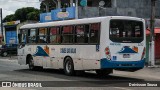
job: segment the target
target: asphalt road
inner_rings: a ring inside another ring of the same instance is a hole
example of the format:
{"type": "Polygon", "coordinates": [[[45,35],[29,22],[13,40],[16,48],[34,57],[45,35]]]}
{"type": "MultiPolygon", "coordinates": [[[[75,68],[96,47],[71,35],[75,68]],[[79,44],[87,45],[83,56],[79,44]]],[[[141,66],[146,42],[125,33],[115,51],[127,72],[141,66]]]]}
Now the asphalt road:
{"type": "Polygon", "coordinates": [[[160,88],[158,87],[128,87],[129,83],[136,82],[153,81],[160,81],[160,78],[152,78],[137,76],[133,76],[125,74],[117,73],[119,71],[114,71],[114,73],[110,75],[105,77],[101,77],[97,76],[94,72],[87,72],[81,75],[73,76],[65,76],[62,70],[44,69],[45,70],[32,71],[28,70],[28,66],[26,65],[19,65],[17,61],[18,60],[1,59],[1,56],[0,59],[0,81],[9,81],[30,81],[28,82],[37,81],[53,86],[53,87],[34,88],[0,88],[0,90],[2,89],[13,90],[25,90],[29,89],[36,90],[44,90],[42,89],[51,90],[49,89],[56,90],[97,90],[107,90],[105,89],[114,90],[132,90],[136,89],[153,90],[157,90],[160,88]],[[126,87],[121,87],[123,86],[128,86],[126,87]],[[47,82],[44,82],[45,81],[47,82]]]}

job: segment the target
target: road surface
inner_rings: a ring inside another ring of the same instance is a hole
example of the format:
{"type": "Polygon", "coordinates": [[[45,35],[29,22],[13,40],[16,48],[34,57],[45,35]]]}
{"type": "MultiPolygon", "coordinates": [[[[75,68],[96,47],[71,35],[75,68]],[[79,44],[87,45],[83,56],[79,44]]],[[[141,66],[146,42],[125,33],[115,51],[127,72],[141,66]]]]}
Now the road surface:
{"type": "MultiPolygon", "coordinates": [[[[45,70],[32,71],[28,70],[28,66],[26,65],[19,65],[16,59],[11,60],[6,58],[5,59],[0,57],[0,80],[1,82],[12,81],[31,81],[29,82],[35,81],[39,81],[45,83],[47,83],[53,85],[53,87],[45,87],[39,88],[41,87],[35,88],[0,88],[0,90],[2,89],[11,90],[26,90],[30,89],[35,90],[44,90],[42,89],[51,90],[49,89],[56,90],[99,90],[107,90],[105,89],[114,90],[133,90],[138,89],[151,90],[157,90],[160,88],[158,87],[131,87],[127,86],[128,84],[134,82],[154,81],[160,81],[160,77],[158,76],[159,75],[155,76],[148,74],[147,76],[147,73],[151,73],[146,69],[135,72],[128,72],[114,71],[114,73],[108,76],[104,77],[100,77],[96,75],[93,71],[91,72],[87,72],[81,75],[73,76],[65,76],[62,70],[44,69],[45,70]],[[122,87],[122,86],[126,86],[128,87],[122,87]]],[[[160,71],[160,68],[157,69],[155,69],[160,71]]]]}

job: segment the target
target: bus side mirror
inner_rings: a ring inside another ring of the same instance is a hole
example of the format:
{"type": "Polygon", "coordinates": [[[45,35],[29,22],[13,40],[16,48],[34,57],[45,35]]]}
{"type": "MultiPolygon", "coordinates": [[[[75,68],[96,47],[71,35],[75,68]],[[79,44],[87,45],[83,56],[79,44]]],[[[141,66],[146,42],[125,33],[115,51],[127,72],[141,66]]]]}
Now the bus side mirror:
{"type": "Polygon", "coordinates": [[[24,47],[25,47],[25,43],[21,43],[19,44],[18,45],[19,50],[20,49],[24,47]]]}

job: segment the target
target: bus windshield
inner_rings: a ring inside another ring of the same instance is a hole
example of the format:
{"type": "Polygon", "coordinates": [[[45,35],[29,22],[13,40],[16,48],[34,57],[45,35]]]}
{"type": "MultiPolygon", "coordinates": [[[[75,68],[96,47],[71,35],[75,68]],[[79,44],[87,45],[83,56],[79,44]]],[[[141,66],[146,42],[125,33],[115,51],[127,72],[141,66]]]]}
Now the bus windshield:
{"type": "Polygon", "coordinates": [[[110,23],[110,40],[114,42],[127,43],[139,43],[143,41],[143,31],[144,33],[143,28],[143,22],[139,21],[127,20],[111,20],[110,23]]]}

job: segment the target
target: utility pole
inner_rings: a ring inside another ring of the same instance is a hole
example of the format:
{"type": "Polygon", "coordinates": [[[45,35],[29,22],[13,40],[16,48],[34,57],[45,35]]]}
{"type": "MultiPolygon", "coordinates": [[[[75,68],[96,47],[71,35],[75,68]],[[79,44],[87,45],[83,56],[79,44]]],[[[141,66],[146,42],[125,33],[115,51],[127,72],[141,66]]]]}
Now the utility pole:
{"type": "Polygon", "coordinates": [[[45,5],[46,9],[46,13],[49,12],[49,8],[47,4],[44,2],[42,3],[45,5]]]}
{"type": "Polygon", "coordinates": [[[38,0],[41,2],[45,5],[46,9],[46,12],[49,12],[49,8],[48,3],[47,5],[44,1],[46,0],[38,0]]]}
{"type": "Polygon", "coordinates": [[[149,61],[150,66],[155,66],[155,43],[154,30],[155,16],[155,6],[156,0],[151,0],[151,12],[150,25],[150,49],[149,47],[150,55],[149,54],[150,59],[149,57],[150,63],[149,61]]]}
{"type": "Polygon", "coordinates": [[[2,8],[0,8],[0,13],[1,23],[1,27],[2,39],[3,37],[3,27],[2,14],[2,8]]]}
{"type": "Polygon", "coordinates": [[[73,7],[73,0],[70,0],[70,7],[73,7]]]}
{"type": "Polygon", "coordinates": [[[61,0],[57,0],[58,2],[58,8],[61,8],[61,0]]]}
{"type": "Polygon", "coordinates": [[[57,2],[54,0],[52,1],[55,3],[56,7],[57,10],[58,7],[57,2]]]}
{"type": "Polygon", "coordinates": [[[76,0],[76,4],[75,2],[76,6],[75,4],[76,8],[75,6],[76,9],[75,13],[76,11],[75,15],[75,18],[78,19],[78,0],[76,0]]]}

